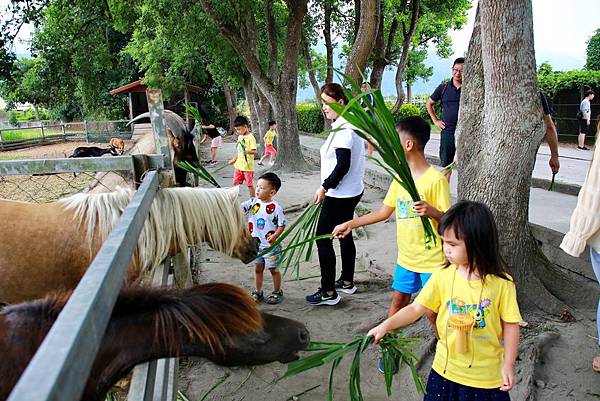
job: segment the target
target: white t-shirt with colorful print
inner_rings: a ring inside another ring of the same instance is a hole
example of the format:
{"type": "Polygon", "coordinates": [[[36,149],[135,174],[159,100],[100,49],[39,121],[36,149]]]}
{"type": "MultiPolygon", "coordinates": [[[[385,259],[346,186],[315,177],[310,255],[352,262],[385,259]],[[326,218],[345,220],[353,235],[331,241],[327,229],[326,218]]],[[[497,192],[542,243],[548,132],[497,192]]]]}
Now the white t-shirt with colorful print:
{"type": "Polygon", "coordinates": [[[265,203],[258,198],[254,197],[249,200],[242,203],[242,208],[248,219],[249,229],[253,237],[260,239],[260,249],[267,249],[271,244],[267,241],[275,232],[277,228],[286,225],[283,209],[277,201],[273,200],[265,203]]]}

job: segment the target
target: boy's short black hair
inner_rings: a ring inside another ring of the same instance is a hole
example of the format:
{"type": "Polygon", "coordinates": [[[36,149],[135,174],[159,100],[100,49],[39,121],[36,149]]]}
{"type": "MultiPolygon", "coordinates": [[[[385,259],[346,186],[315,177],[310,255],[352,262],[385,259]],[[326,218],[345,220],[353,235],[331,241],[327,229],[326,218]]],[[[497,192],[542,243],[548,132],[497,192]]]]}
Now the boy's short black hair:
{"type": "Polygon", "coordinates": [[[269,127],[273,126],[274,125],[278,123],[274,120],[272,120],[268,122],[269,127]]]}
{"type": "Polygon", "coordinates": [[[592,90],[590,89],[585,92],[585,97],[587,97],[591,95],[595,95],[595,92],[592,90]]]}
{"type": "Polygon", "coordinates": [[[274,190],[277,191],[281,188],[281,181],[279,177],[274,173],[270,172],[268,172],[263,174],[257,179],[263,179],[269,182],[269,183],[274,190]]]}
{"type": "Polygon", "coordinates": [[[233,122],[234,127],[247,126],[249,126],[249,122],[247,118],[244,116],[240,116],[242,115],[238,116],[234,119],[234,124],[233,122]]]}
{"type": "Polygon", "coordinates": [[[430,138],[430,133],[431,129],[429,124],[425,120],[419,116],[410,116],[401,119],[396,125],[397,132],[403,132],[411,136],[415,141],[418,145],[418,148],[422,151],[424,151],[426,145],[430,138]]]}

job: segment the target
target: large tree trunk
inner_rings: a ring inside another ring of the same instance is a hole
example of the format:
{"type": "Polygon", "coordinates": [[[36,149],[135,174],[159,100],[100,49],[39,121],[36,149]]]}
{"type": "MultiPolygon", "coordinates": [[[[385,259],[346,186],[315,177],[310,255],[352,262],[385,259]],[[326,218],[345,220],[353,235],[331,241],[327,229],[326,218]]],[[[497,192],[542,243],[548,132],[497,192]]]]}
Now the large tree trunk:
{"type": "Polygon", "coordinates": [[[544,132],[543,117],[536,77],[536,69],[533,39],[532,9],[530,0],[480,0],[478,11],[465,65],[458,128],[458,198],[483,202],[490,207],[498,224],[502,253],[517,283],[522,306],[536,306],[546,311],[557,312],[563,302],[590,303],[588,293],[577,288],[552,265],[547,260],[539,249],[529,227],[528,217],[531,176],[537,150],[544,132]]]}
{"type": "Polygon", "coordinates": [[[251,124],[251,130],[255,133],[259,131],[259,124],[257,104],[257,100],[254,93],[252,89],[252,84],[245,82],[243,85],[244,95],[248,104],[249,109],[250,113],[249,119],[251,124]]]}
{"type": "Polygon", "coordinates": [[[373,66],[370,78],[370,86],[373,88],[381,88],[382,79],[385,69],[392,61],[392,53],[394,45],[396,33],[399,26],[398,18],[394,17],[390,26],[386,42],[385,35],[384,4],[382,1],[381,6],[379,25],[379,27],[373,51],[373,66]]]}
{"type": "Polygon", "coordinates": [[[402,51],[400,59],[397,66],[397,70],[395,79],[395,83],[397,92],[397,99],[395,104],[392,109],[392,113],[394,114],[398,112],[404,101],[404,89],[402,84],[404,73],[408,60],[409,53],[412,47],[411,43],[415,32],[418,20],[420,7],[420,0],[413,0],[410,2],[411,10],[411,18],[408,28],[404,22],[402,23],[403,39],[402,51]]]}
{"type": "Polygon", "coordinates": [[[229,123],[228,132],[230,135],[234,133],[234,127],[233,123],[237,115],[237,95],[235,89],[231,88],[228,84],[224,84],[223,87],[227,106],[229,123]]]}
{"type": "MultiPolygon", "coordinates": [[[[284,0],[288,10],[287,29],[283,51],[282,63],[276,63],[280,59],[273,54],[278,50],[276,46],[269,47],[269,70],[265,71],[253,46],[249,46],[244,37],[251,37],[250,32],[253,27],[249,27],[244,31],[239,26],[228,19],[222,18],[209,0],[199,0],[205,12],[212,20],[243,62],[252,80],[273,108],[274,116],[278,124],[279,136],[279,151],[275,168],[280,168],[286,170],[302,170],[306,169],[306,163],[300,151],[296,114],[296,100],[298,65],[298,60],[302,32],[303,20],[306,13],[308,0],[284,0]]],[[[268,0],[265,4],[265,16],[267,20],[271,19],[270,9],[272,2],[268,0]]],[[[272,31],[268,29],[266,41],[270,43],[275,39],[272,31]]],[[[250,9],[244,12],[252,12],[250,9]]]]}
{"type": "Polygon", "coordinates": [[[324,0],[324,27],[323,32],[326,50],[326,55],[327,71],[326,76],[325,83],[329,83],[333,81],[333,46],[331,38],[331,25],[332,5],[330,0],[324,0]]]}
{"type": "Polygon", "coordinates": [[[253,90],[258,100],[257,104],[258,120],[258,132],[255,132],[255,136],[259,145],[259,151],[262,156],[264,149],[264,143],[263,136],[269,128],[268,123],[272,116],[272,112],[271,105],[266,98],[256,86],[255,86],[253,90]]]}
{"type": "Polygon", "coordinates": [[[412,103],[412,88],[411,84],[407,82],[406,85],[406,97],[407,103],[412,103]]]}
{"type": "Polygon", "coordinates": [[[313,69],[311,56],[310,51],[310,46],[303,34],[302,41],[302,48],[303,56],[311,85],[315,94],[315,98],[318,102],[321,94],[320,87],[316,78],[316,75],[313,69]]]}
{"type": "Polygon", "coordinates": [[[358,83],[362,81],[362,75],[367,65],[369,56],[374,45],[379,23],[379,15],[380,9],[379,4],[380,0],[361,0],[360,5],[360,26],[356,35],[354,43],[345,68],[345,73],[348,78],[358,83]]]}

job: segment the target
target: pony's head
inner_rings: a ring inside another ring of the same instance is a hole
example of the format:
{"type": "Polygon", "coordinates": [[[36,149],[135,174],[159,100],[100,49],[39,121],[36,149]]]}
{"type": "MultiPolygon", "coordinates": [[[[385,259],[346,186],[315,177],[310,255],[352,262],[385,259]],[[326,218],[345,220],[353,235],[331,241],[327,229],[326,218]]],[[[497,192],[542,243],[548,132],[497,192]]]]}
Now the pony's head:
{"type": "MultiPolygon", "coordinates": [[[[309,333],[302,323],[261,312],[252,298],[241,288],[227,284],[212,283],[184,289],[135,287],[122,289],[117,300],[83,393],[82,399],[93,401],[104,400],[107,390],[118,380],[128,373],[134,365],[153,359],[182,356],[203,357],[225,366],[255,365],[279,361],[285,363],[298,358],[297,352],[306,348],[309,342],[309,333]]],[[[0,313],[0,399],[5,400],[63,308],[70,293],[35,301],[9,306],[0,313]]]]}

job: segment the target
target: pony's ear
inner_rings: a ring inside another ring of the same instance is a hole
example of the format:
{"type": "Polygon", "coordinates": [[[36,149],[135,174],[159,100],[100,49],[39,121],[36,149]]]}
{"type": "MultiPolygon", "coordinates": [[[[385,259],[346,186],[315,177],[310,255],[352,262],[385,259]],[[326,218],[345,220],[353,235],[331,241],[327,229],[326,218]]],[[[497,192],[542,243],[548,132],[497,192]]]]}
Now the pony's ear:
{"type": "Polygon", "coordinates": [[[232,202],[237,202],[238,197],[239,193],[239,186],[234,186],[227,189],[227,194],[229,198],[232,202]]]}

